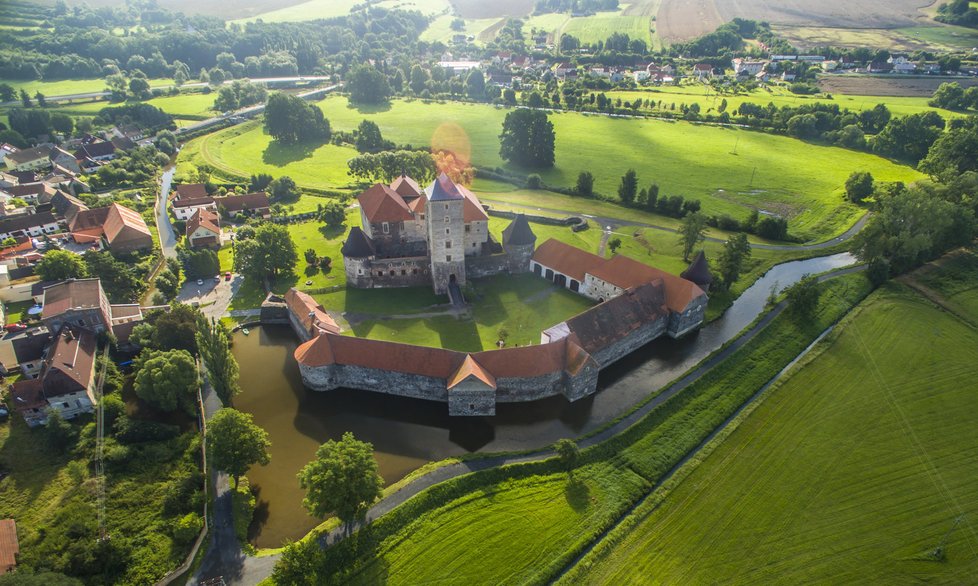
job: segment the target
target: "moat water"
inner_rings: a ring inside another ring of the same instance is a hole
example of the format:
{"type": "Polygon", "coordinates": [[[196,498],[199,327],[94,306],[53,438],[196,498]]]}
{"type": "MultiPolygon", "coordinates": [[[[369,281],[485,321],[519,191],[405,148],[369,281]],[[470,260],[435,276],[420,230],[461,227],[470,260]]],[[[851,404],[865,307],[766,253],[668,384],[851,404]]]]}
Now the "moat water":
{"type": "Polygon", "coordinates": [[[560,438],[578,436],[618,417],[650,394],[662,388],[747,327],[763,310],[772,287],[785,288],[804,276],[852,265],[856,259],[846,253],[778,265],[741,295],[723,316],[682,341],[665,338],[652,342],[601,373],[597,394],[572,404],[559,397],[523,404],[498,404],[496,416],[480,418],[449,418],[445,403],[409,399],[364,391],[342,390],[320,393],[304,389],[292,353],[299,342],[288,326],[254,328],[248,337],[239,332],[234,336],[234,353],[239,363],[242,392],[235,400],[235,407],[253,415],[256,422],[268,431],[272,444],[270,465],[252,468],[247,475],[258,491],[258,507],[252,538],[258,547],[278,547],[287,539],[298,539],[318,523],[301,506],[303,495],[295,475],[312,457],[320,444],[350,431],[359,439],[372,442],[384,481],[393,483],[426,462],[475,451],[488,452],[531,449],[546,446],[560,438]]]}

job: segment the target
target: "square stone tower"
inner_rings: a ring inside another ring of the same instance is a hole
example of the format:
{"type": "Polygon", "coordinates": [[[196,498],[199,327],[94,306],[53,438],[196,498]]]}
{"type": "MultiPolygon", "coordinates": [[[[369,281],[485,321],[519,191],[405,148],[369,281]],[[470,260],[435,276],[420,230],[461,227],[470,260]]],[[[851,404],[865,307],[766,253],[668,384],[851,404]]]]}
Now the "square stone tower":
{"type": "Polygon", "coordinates": [[[461,286],[466,283],[465,264],[465,228],[463,211],[465,199],[456,186],[446,175],[442,173],[428,189],[428,200],[426,208],[427,233],[429,252],[431,260],[431,272],[433,287],[436,294],[447,294],[449,283],[454,282],[461,286]]]}

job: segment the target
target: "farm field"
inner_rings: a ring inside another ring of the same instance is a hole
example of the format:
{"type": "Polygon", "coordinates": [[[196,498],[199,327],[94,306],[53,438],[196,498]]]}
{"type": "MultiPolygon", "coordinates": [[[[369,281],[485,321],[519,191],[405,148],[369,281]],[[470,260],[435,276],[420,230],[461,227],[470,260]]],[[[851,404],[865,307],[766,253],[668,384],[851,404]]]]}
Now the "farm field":
{"type": "Polygon", "coordinates": [[[844,47],[887,47],[893,51],[940,50],[952,50],[971,49],[978,40],[978,32],[962,27],[934,23],[930,25],[909,26],[894,28],[821,27],[776,25],[771,28],[795,46],[806,48],[828,45],[844,47]]]}
{"type": "MultiPolygon", "coordinates": [[[[78,79],[74,80],[40,81],[36,80],[27,81],[21,80],[0,80],[0,82],[8,84],[17,90],[24,89],[33,97],[35,93],[39,91],[48,97],[85,93],[105,92],[106,84],[104,79],[78,79]]],[[[148,80],[151,87],[163,87],[172,85],[173,79],[158,78],[148,80]]]]}
{"type": "Polygon", "coordinates": [[[723,99],[727,101],[727,111],[734,112],[743,102],[764,105],[771,103],[779,107],[797,107],[808,104],[835,104],[841,108],[857,111],[871,109],[882,102],[894,115],[903,116],[933,110],[946,117],[959,117],[965,114],[931,107],[927,103],[932,91],[921,97],[865,95],[851,95],[847,93],[835,93],[829,89],[836,82],[837,76],[822,76],[820,84],[827,91],[833,94],[831,98],[817,96],[805,96],[794,94],[783,88],[758,89],[751,92],[733,95],[716,93],[709,85],[702,84],[694,85],[651,87],[647,89],[631,91],[615,91],[605,92],[608,97],[615,99],[620,98],[624,101],[632,101],[638,98],[663,102],[661,109],[670,109],[671,104],[675,103],[677,108],[682,104],[698,103],[704,113],[715,112],[723,99]]]}
{"type": "MultiPolygon", "coordinates": [[[[216,93],[207,94],[197,93],[184,93],[179,95],[154,98],[141,102],[155,106],[178,119],[187,120],[202,120],[217,114],[212,108],[217,95],[216,93]]],[[[81,103],[60,105],[54,106],[57,110],[72,114],[95,115],[104,108],[124,105],[124,103],[115,103],[103,100],[81,103]]]]}
{"type": "Polygon", "coordinates": [[[489,29],[493,29],[500,22],[500,18],[474,19],[464,19],[465,26],[462,31],[456,31],[451,28],[451,23],[458,17],[451,15],[443,15],[436,18],[421,34],[420,39],[424,41],[449,43],[456,33],[474,37],[481,42],[489,40],[482,37],[489,29]]]}
{"type": "Polygon", "coordinates": [[[574,576],[586,583],[628,583],[652,580],[663,583],[709,583],[719,580],[753,583],[909,583],[914,582],[969,583],[978,571],[978,539],[973,518],[978,510],[978,442],[973,432],[978,416],[974,407],[978,333],[905,287],[891,283],[876,293],[854,313],[822,352],[767,397],[722,444],[666,495],[659,507],[639,507],[632,528],[595,553],[605,553],[574,576]],[[946,561],[935,561],[929,555],[946,539],[946,561]]]}
{"type": "MultiPolygon", "coordinates": [[[[795,139],[756,132],[678,122],[624,119],[560,112],[551,116],[556,132],[556,167],[540,173],[546,183],[557,186],[571,186],[582,169],[595,173],[595,190],[614,195],[621,177],[629,167],[636,169],[642,186],[656,180],[665,196],[677,194],[701,200],[707,213],[745,217],[753,207],[788,217],[792,232],[806,240],[821,240],[843,231],[863,212],[842,201],[843,182],[853,170],[868,170],[878,181],[913,181],[923,176],[914,170],[866,153],[809,144],[795,139]]],[[[470,150],[473,163],[483,167],[503,166],[498,154],[498,136],[506,110],[489,106],[457,103],[425,104],[419,101],[394,101],[387,110],[367,114],[349,106],[345,97],[332,97],[318,103],[335,130],[351,130],[365,117],[376,121],[387,139],[417,145],[431,144],[461,153],[470,150]]],[[[254,122],[212,134],[191,143],[180,155],[180,162],[203,161],[228,174],[243,176],[258,172],[290,175],[302,186],[324,188],[343,188],[351,185],[344,163],[356,154],[352,148],[327,145],[305,150],[275,146],[254,122]]],[[[515,172],[527,172],[507,164],[515,172]]]]}
{"type": "MultiPolygon", "coordinates": [[[[359,0],[310,0],[280,8],[276,7],[270,10],[235,20],[230,22],[244,23],[260,19],[266,22],[293,22],[332,18],[346,15],[356,6],[364,4],[359,0]]],[[[436,15],[450,10],[449,0],[384,0],[375,5],[390,8],[398,8],[406,10],[416,10],[426,15],[436,15]]]]}
{"type": "Polygon", "coordinates": [[[449,0],[456,13],[461,17],[467,19],[499,18],[511,16],[524,16],[531,13],[535,4],[535,0],[498,0],[490,3],[483,0],[449,0]]]}
{"type": "Polygon", "coordinates": [[[923,77],[919,76],[902,78],[896,77],[861,76],[857,75],[831,75],[819,77],[819,86],[823,91],[830,92],[840,100],[850,97],[849,94],[878,96],[888,104],[901,97],[922,98],[920,101],[924,103],[942,83],[954,81],[963,87],[970,87],[978,84],[978,80],[971,78],[923,77]]]}
{"type": "Polygon", "coordinates": [[[650,29],[650,19],[646,16],[628,16],[621,13],[610,13],[602,12],[592,16],[576,18],[570,18],[562,29],[560,34],[567,34],[575,36],[583,43],[595,43],[605,40],[616,32],[627,34],[630,38],[644,40],[647,44],[651,42],[650,29]]]}

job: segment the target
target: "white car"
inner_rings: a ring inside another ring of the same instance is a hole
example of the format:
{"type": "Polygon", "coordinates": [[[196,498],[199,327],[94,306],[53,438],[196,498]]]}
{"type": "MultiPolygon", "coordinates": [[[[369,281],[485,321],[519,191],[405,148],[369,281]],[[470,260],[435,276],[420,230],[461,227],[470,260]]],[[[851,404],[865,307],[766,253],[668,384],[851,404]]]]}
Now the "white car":
{"type": "Polygon", "coordinates": [[[198,286],[200,286],[204,284],[204,281],[202,279],[198,279],[196,283],[197,283],[198,286]]]}

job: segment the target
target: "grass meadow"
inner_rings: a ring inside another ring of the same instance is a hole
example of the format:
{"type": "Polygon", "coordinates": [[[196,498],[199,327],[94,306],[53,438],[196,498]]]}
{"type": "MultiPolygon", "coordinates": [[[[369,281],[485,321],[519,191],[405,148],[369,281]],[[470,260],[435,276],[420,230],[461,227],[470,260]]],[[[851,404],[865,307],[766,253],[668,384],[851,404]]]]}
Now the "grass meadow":
{"type": "Polygon", "coordinates": [[[361,568],[350,578],[357,583],[415,584],[449,580],[451,569],[461,573],[466,583],[541,583],[550,581],[572,558],[619,518],[617,514],[637,502],[641,495],[751,395],[801,351],[828,325],[842,316],[869,292],[865,278],[857,274],[836,279],[823,287],[821,308],[814,320],[803,322],[782,313],[756,338],[734,353],[724,364],[661,405],[628,430],[603,443],[583,451],[580,465],[570,474],[559,474],[556,461],[511,466],[465,476],[434,486],[373,523],[369,531],[363,531],[328,549],[323,567],[361,568]],[[592,513],[585,517],[573,502],[583,502],[592,513]],[[576,496],[583,489],[573,487],[584,483],[588,497],[576,496]]]}
{"type": "MultiPolygon", "coordinates": [[[[99,78],[95,79],[86,79],[47,81],[32,80],[28,81],[20,80],[4,80],[3,82],[13,87],[17,90],[24,89],[29,93],[32,99],[35,93],[39,91],[44,95],[50,97],[54,96],[100,92],[105,91],[106,84],[104,79],[99,78]]],[[[159,87],[172,85],[173,79],[149,79],[148,81],[151,87],[159,87]]]]}
{"type": "MultiPolygon", "coordinates": [[[[789,217],[791,232],[807,240],[821,240],[844,231],[863,211],[842,201],[843,183],[853,170],[868,170],[880,181],[912,181],[923,177],[914,170],[869,154],[810,144],[791,138],[757,132],[678,122],[620,119],[574,113],[552,114],[557,138],[555,167],[541,173],[545,182],[557,186],[572,186],[581,170],[594,172],[597,192],[614,195],[622,174],[630,168],[637,169],[641,185],[658,182],[662,195],[680,195],[701,200],[706,213],[744,217],[755,208],[789,217]]],[[[364,117],[376,121],[387,138],[402,144],[431,145],[470,155],[473,163],[483,167],[505,166],[518,173],[531,171],[504,164],[498,153],[498,136],[506,110],[489,106],[457,103],[427,104],[417,101],[396,101],[380,111],[362,111],[349,106],[345,97],[331,97],[319,103],[335,129],[352,130],[364,117]]],[[[243,176],[257,172],[291,175],[302,186],[318,188],[351,187],[345,162],[357,153],[351,148],[328,145],[285,148],[271,142],[258,123],[250,123],[199,138],[180,154],[182,163],[205,162],[228,174],[243,176]]]]}
{"type": "Polygon", "coordinates": [[[569,578],[578,583],[712,583],[718,580],[742,583],[967,583],[978,573],[978,536],[974,519],[978,510],[978,452],[975,378],[978,374],[978,332],[907,288],[893,283],[877,292],[853,314],[825,345],[824,350],[766,398],[725,441],[656,505],[637,510],[630,530],[615,535],[569,578]],[[937,562],[931,554],[943,542],[947,559],[937,562]]]}
{"type": "MultiPolygon", "coordinates": [[[[242,24],[260,19],[266,22],[293,22],[332,18],[348,15],[353,7],[364,4],[359,0],[311,0],[285,7],[272,10],[248,17],[231,21],[242,24]]],[[[417,10],[426,15],[434,15],[451,10],[451,6],[448,0],[384,0],[371,4],[387,8],[399,8],[405,10],[417,10]]]]}

